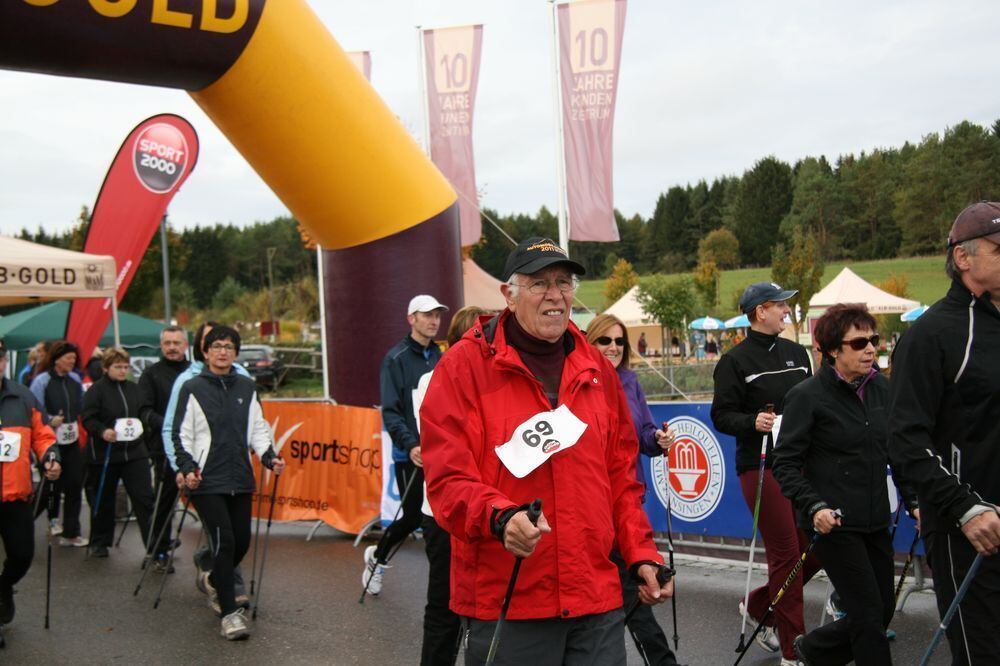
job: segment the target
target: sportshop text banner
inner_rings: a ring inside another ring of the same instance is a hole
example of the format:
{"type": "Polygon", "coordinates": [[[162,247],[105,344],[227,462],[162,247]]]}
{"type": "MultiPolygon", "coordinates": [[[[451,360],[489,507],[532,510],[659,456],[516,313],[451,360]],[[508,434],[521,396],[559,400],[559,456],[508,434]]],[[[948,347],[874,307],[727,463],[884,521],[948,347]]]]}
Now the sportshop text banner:
{"type": "MultiPolygon", "coordinates": [[[[379,512],[381,484],[381,419],[377,410],[312,402],[292,402],[262,401],[264,414],[272,430],[276,449],[287,463],[279,485],[273,517],[279,521],[320,520],[341,531],[356,534],[379,512]]],[[[262,516],[268,516],[273,476],[266,468],[262,484],[259,460],[254,455],[253,462],[259,490],[263,495],[262,516]]],[[[255,501],[254,512],[259,504],[255,501]]]]}

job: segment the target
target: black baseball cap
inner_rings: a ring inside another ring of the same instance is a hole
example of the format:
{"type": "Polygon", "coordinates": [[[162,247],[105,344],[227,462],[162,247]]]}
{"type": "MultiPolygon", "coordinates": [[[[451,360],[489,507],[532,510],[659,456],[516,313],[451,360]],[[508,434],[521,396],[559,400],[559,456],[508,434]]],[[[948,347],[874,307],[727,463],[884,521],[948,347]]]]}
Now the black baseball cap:
{"type": "Polygon", "coordinates": [[[981,237],[996,243],[1000,244],[1000,203],[984,201],[969,206],[962,211],[955,220],[949,233],[948,240],[949,247],[970,240],[981,237]]]}
{"type": "Polygon", "coordinates": [[[521,242],[508,256],[501,279],[507,282],[514,273],[530,275],[550,265],[557,263],[564,263],[575,275],[585,275],[585,270],[582,265],[569,259],[567,252],[550,239],[539,237],[531,237],[521,242]]]}
{"type": "Polygon", "coordinates": [[[796,290],[785,290],[778,284],[771,282],[759,282],[751,284],[747,287],[740,298],[739,303],[740,310],[745,314],[747,314],[754,310],[757,306],[767,302],[778,302],[785,301],[800,293],[796,290]]]}

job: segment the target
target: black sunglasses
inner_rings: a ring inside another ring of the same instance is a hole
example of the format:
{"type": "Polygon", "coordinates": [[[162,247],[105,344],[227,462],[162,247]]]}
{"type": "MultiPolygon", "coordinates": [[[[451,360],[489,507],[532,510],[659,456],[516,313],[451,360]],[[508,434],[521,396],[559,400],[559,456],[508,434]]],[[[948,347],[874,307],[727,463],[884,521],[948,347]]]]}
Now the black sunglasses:
{"type": "Polygon", "coordinates": [[[852,350],[859,351],[866,349],[869,343],[875,348],[878,349],[880,341],[880,336],[876,334],[870,337],[860,337],[849,340],[842,340],[842,344],[850,346],[852,350]]]}
{"type": "Polygon", "coordinates": [[[601,336],[596,338],[596,342],[601,345],[604,346],[610,345],[613,341],[618,347],[624,347],[626,342],[626,337],[620,337],[612,338],[608,336],[601,336]]]}

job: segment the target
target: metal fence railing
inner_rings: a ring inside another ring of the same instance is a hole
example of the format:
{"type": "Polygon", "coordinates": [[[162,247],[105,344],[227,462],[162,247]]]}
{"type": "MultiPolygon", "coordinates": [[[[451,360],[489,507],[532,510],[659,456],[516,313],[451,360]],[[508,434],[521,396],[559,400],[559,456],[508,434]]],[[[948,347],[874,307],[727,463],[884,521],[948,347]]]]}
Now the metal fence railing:
{"type": "Polygon", "coordinates": [[[713,373],[717,361],[681,363],[674,362],[668,363],[661,359],[649,359],[651,364],[641,363],[633,364],[633,368],[648,400],[667,400],[680,399],[684,395],[693,399],[710,399],[714,389],[713,373]]]}

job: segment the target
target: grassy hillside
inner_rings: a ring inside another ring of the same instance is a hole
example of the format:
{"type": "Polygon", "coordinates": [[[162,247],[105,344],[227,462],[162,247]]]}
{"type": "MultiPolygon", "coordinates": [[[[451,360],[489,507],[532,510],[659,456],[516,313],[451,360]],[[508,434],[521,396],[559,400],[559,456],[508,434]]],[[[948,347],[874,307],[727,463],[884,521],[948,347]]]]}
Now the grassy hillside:
{"type": "MultiPolygon", "coordinates": [[[[853,263],[837,262],[826,265],[821,285],[827,285],[846,265],[861,277],[873,283],[881,282],[891,275],[905,276],[908,281],[907,297],[925,304],[931,304],[940,298],[948,288],[949,281],[944,272],[944,256],[929,256],[853,263]]],[[[719,304],[710,314],[724,319],[737,315],[736,300],[747,284],[770,279],[770,268],[761,268],[724,271],[720,279],[719,304]]],[[[598,313],[604,306],[604,280],[592,280],[582,282],[577,298],[598,313]]],[[[684,274],[677,274],[668,277],[678,279],[684,274]]]]}

